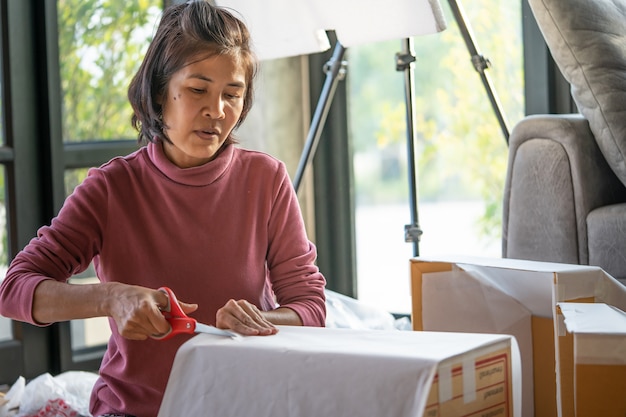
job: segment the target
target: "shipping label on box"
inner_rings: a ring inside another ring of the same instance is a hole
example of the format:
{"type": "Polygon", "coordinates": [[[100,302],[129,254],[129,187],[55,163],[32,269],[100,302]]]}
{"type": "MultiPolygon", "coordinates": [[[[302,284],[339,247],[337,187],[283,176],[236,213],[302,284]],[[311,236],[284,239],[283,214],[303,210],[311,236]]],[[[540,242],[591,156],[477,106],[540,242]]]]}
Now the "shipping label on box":
{"type": "Polygon", "coordinates": [[[507,345],[496,346],[481,350],[485,352],[473,352],[477,356],[473,362],[456,358],[448,359],[439,365],[430,390],[424,414],[425,417],[464,416],[493,416],[510,417],[514,416],[514,408],[511,347],[507,345]]]}
{"type": "Polygon", "coordinates": [[[419,330],[511,334],[517,339],[522,359],[522,414],[526,417],[573,417],[573,387],[567,385],[573,378],[559,368],[559,357],[567,354],[563,346],[559,346],[556,334],[556,307],[558,302],[570,301],[611,304],[622,308],[626,307],[626,288],[599,268],[595,267],[504,259],[492,259],[469,257],[446,257],[442,258],[415,258],[411,260],[412,320],[414,329],[419,330]]]}

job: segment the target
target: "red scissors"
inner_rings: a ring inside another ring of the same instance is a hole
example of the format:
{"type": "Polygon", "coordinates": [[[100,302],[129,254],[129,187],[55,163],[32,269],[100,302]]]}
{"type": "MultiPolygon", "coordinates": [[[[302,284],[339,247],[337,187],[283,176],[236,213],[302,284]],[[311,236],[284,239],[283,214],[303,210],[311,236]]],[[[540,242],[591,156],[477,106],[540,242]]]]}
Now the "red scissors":
{"type": "Polygon", "coordinates": [[[168,298],[168,303],[165,309],[161,309],[163,315],[170,324],[171,328],[165,335],[153,336],[154,339],[161,340],[168,339],[178,334],[183,334],[206,333],[234,338],[242,337],[239,334],[228,330],[220,329],[216,327],[200,323],[185,314],[173,292],[169,287],[161,287],[157,290],[164,292],[168,298]]]}

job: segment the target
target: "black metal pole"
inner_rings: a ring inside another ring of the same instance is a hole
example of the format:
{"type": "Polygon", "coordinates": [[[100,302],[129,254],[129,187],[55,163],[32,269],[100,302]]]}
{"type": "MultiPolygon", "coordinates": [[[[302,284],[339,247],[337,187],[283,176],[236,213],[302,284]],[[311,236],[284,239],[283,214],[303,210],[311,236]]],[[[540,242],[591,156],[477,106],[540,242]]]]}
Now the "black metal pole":
{"type": "Polygon", "coordinates": [[[404,78],[406,109],[407,141],[407,155],[410,205],[411,223],[405,226],[405,241],[413,243],[414,251],[413,256],[419,256],[419,242],[422,231],[419,226],[418,205],[417,169],[415,157],[416,139],[414,98],[415,96],[415,89],[413,73],[413,65],[415,61],[412,38],[407,38],[402,41],[402,52],[396,55],[396,71],[404,71],[404,78]]]}
{"type": "Polygon", "coordinates": [[[456,0],[448,0],[453,14],[458,25],[465,42],[475,69],[480,75],[482,81],[490,100],[491,104],[499,123],[508,146],[509,138],[509,131],[508,124],[501,108],[501,105],[493,87],[489,75],[484,71],[491,66],[490,61],[480,54],[478,51],[471,32],[466,22],[467,20],[461,7],[456,0]]]}
{"type": "Polygon", "coordinates": [[[297,194],[306,169],[314,157],[319,141],[330,107],[332,103],[332,99],[336,89],[337,83],[345,78],[347,64],[343,59],[345,48],[337,41],[334,48],[333,54],[329,61],[325,64],[324,69],[326,76],[325,82],[313,116],[307,137],[298,167],[294,178],[293,185],[297,194]]]}

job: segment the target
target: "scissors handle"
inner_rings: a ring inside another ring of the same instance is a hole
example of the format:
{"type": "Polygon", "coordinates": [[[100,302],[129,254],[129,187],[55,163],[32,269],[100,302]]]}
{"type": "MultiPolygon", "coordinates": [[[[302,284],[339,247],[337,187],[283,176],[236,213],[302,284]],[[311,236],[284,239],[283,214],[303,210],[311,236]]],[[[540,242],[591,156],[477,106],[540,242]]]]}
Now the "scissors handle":
{"type": "Polygon", "coordinates": [[[163,335],[159,336],[154,336],[152,337],[158,340],[166,340],[178,334],[194,334],[196,327],[196,320],[186,315],[183,311],[176,297],[171,289],[167,287],[161,287],[157,290],[164,292],[167,296],[168,300],[167,306],[161,310],[164,317],[169,322],[171,327],[170,331],[163,335]]]}

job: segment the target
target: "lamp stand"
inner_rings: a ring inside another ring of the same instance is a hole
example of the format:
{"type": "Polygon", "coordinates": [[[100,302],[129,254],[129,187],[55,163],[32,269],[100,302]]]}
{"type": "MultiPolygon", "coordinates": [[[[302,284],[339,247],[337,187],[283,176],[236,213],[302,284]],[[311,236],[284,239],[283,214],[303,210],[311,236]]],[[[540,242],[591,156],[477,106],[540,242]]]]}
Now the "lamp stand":
{"type": "Polygon", "coordinates": [[[419,228],[418,204],[417,169],[415,159],[416,132],[414,123],[415,119],[415,109],[413,105],[415,94],[415,87],[413,73],[413,65],[416,60],[413,48],[413,38],[407,38],[402,40],[402,52],[396,54],[396,71],[404,71],[404,84],[405,90],[406,112],[407,142],[407,153],[408,171],[411,223],[405,226],[405,241],[412,243],[414,248],[413,255],[419,257],[419,241],[423,231],[419,228]]]}
{"type": "MultiPolygon", "coordinates": [[[[396,70],[404,72],[405,97],[406,105],[407,143],[407,153],[411,223],[405,226],[405,241],[414,244],[413,256],[419,256],[419,244],[420,238],[423,233],[419,225],[418,204],[417,170],[415,156],[416,140],[414,99],[415,95],[415,89],[413,73],[413,65],[416,60],[414,53],[412,37],[402,40],[403,45],[402,52],[396,54],[396,70]]],[[[453,14],[466,44],[474,67],[479,74],[483,83],[507,144],[509,139],[509,129],[498,98],[492,85],[491,79],[485,71],[491,66],[490,61],[479,53],[468,25],[463,10],[456,0],[448,0],[453,14]]]]}
{"type": "Polygon", "coordinates": [[[324,70],[326,77],[312,120],[293,182],[296,193],[297,193],[301,184],[305,171],[315,154],[322,132],[338,82],[344,79],[347,71],[347,62],[343,60],[345,49],[337,40],[330,60],[324,66],[324,70]]]}

